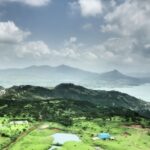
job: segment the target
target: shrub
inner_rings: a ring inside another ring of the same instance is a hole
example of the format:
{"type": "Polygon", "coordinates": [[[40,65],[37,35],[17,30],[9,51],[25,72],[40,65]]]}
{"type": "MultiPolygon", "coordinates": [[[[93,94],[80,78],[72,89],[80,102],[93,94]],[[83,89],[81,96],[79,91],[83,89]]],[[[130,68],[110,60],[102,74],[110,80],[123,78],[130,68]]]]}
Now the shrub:
{"type": "Polygon", "coordinates": [[[147,135],[150,136],[150,131],[149,132],[148,130],[147,135]]]}

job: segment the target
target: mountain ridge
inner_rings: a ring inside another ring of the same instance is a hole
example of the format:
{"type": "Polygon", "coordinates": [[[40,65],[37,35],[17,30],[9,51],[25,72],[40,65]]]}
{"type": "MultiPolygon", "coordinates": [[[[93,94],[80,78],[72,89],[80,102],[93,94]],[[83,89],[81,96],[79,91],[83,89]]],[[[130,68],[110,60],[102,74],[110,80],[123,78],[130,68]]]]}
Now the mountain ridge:
{"type": "Polygon", "coordinates": [[[14,86],[5,90],[6,92],[1,96],[0,97],[0,101],[3,100],[21,101],[23,102],[26,101],[44,101],[56,99],[63,100],[73,100],[77,101],[88,102],[93,104],[100,108],[107,109],[111,108],[114,112],[116,108],[121,109],[121,108],[125,109],[130,110],[136,113],[138,113],[142,116],[146,117],[150,116],[150,103],[140,100],[134,97],[127,94],[115,91],[108,91],[94,90],[82,87],[83,86],[75,85],[70,83],[68,84],[63,84],[57,85],[55,88],[51,89],[46,88],[38,86],[32,86],[28,85],[22,86],[14,86]]]}
{"type": "Polygon", "coordinates": [[[83,86],[90,87],[96,87],[96,88],[100,87],[115,86],[113,87],[140,85],[145,83],[150,82],[150,80],[146,79],[136,78],[137,77],[128,76],[115,69],[111,71],[103,73],[96,73],[88,71],[65,65],[62,65],[54,67],[46,65],[36,66],[35,65],[24,68],[0,70],[0,84],[3,86],[8,83],[10,85],[8,86],[26,84],[37,85],[46,86],[51,84],[51,86],[55,86],[61,83],[70,83],[79,84],[83,86]]]}

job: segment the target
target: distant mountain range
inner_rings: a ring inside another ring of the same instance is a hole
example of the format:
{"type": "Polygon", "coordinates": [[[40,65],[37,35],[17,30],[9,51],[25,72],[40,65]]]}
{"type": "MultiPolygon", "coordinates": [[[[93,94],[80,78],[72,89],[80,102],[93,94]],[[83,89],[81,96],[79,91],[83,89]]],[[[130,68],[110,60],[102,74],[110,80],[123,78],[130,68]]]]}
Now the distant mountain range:
{"type": "MultiPolygon", "coordinates": [[[[9,107],[10,103],[13,107],[17,108],[17,110],[21,110],[17,107],[17,103],[21,104],[31,103],[31,104],[36,102],[36,103],[40,102],[44,103],[45,102],[52,101],[57,102],[57,100],[61,101],[62,100],[68,100],[65,104],[65,106],[73,104],[72,101],[79,101],[83,103],[84,103],[83,108],[85,104],[89,106],[89,108],[101,111],[105,111],[105,113],[122,114],[122,112],[127,112],[128,109],[132,112],[137,113],[141,116],[148,118],[150,118],[150,103],[146,102],[143,101],[131,96],[120,92],[112,91],[93,90],[72,84],[61,84],[52,89],[36,86],[28,86],[30,85],[22,86],[14,86],[5,90],[5,91],[0,97],[0,103],[3,107],[3,104],[8,104],[9,107]]],[[[86,113],[88,110],[87,108],[86,113]]],[[[9,110],[9,108],[6,109],[9,110]]]]}
{"type": "Polygon", "coordinates": [[[150,72],[149,71],[147,72],[136,72],[132,73],[134,72],[128,74],[132,75],[131,76],[141,77],[141,78],[145,77],[146,78],[150,78],[150,72]]]}
{"type": "Polygon", "coordinates": [[[10,69],[0,70],[0,85],[4,86],[21,85],[29,85],[27,84],[33,85],[46,86],[51,87],[61,83],[70,83],[79,84],[88,87],[96,88],[103,87],[111,87],[130,86],[134,86],[139,85],[150,82],[150,78],[139,78],[128,76],[123,74],[117,70],[115,70],[108,72],[102,73],[102,74],[90,72],[64,65],[61,65],[56,67],[46,66],[31,66],[26,68],[20,69],[10,69]]]}

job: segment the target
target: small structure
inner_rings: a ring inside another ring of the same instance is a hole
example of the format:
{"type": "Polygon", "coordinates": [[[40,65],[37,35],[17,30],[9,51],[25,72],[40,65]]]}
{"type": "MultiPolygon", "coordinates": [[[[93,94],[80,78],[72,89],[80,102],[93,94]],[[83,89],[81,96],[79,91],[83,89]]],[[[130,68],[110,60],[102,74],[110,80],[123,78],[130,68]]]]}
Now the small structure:
{"type": "Polygon", "coordinates": [[[106,140],[111,138],[111,135],[108,133],[102,133],[98,134],[98,137],[103,140],[106,140]]]}
{"type": "Polygon", "coordinates": [[[19,120],[21,121],[12,121],[8,124],[13,125],[20,125],[26,124],[30,123],[26,120],[23,121],[19,120]]]}

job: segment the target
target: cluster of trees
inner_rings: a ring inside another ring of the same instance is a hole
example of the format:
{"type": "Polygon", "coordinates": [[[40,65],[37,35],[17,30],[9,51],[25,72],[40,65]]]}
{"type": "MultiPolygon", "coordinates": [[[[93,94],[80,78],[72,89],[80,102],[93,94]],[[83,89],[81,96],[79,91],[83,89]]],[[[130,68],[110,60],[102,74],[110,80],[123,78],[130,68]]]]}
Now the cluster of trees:
{"type": "Polygon", "coordinates": [[[88,110],[87,105],[85,108],[83,104],[82,106],[82,102],[75,101],[69,100],[71,101],[65,100],[56,100],[38,101],[22,101],[4,100],[0,100],[0,109],[1,111],[0,116],[2,116],[6,115],[14,117],[19,116],[23,118],[25,118],[30,121],[33,120],[30,118],[33,118],[35,120],[41,121],[45,120],[58,122],[67,126],[72,124],[73,118],[76,117],[89,115],[86,113],[88,110]]]}
{"type": "Polygon", "coordinates": [[[14,117],[19,116],[26,119],[30,121],[34,120],[43,121],[43,120],[57,122],[67,126],[72,125],[73,119],[73,118],[80,117],[84,117],[89,120],[92,119],[97,118],[110,119],[115,116],[120,116],[124,117],[126,122],[130,121],[131,120],[135,122],[140,122],[141,117],[138,113],[128,109],[116,107],[113,108],[109,107],[108,108],[95,105],[89,102],[84,101],[64,100],[60,99],[62,100],[54,99],[56,100],[46,100],[40,101],[24,100],[20,101],[14,100],[16,101],[10,100],[0,100],[0,116],[2,116],[6,115],[14,117]]]}

